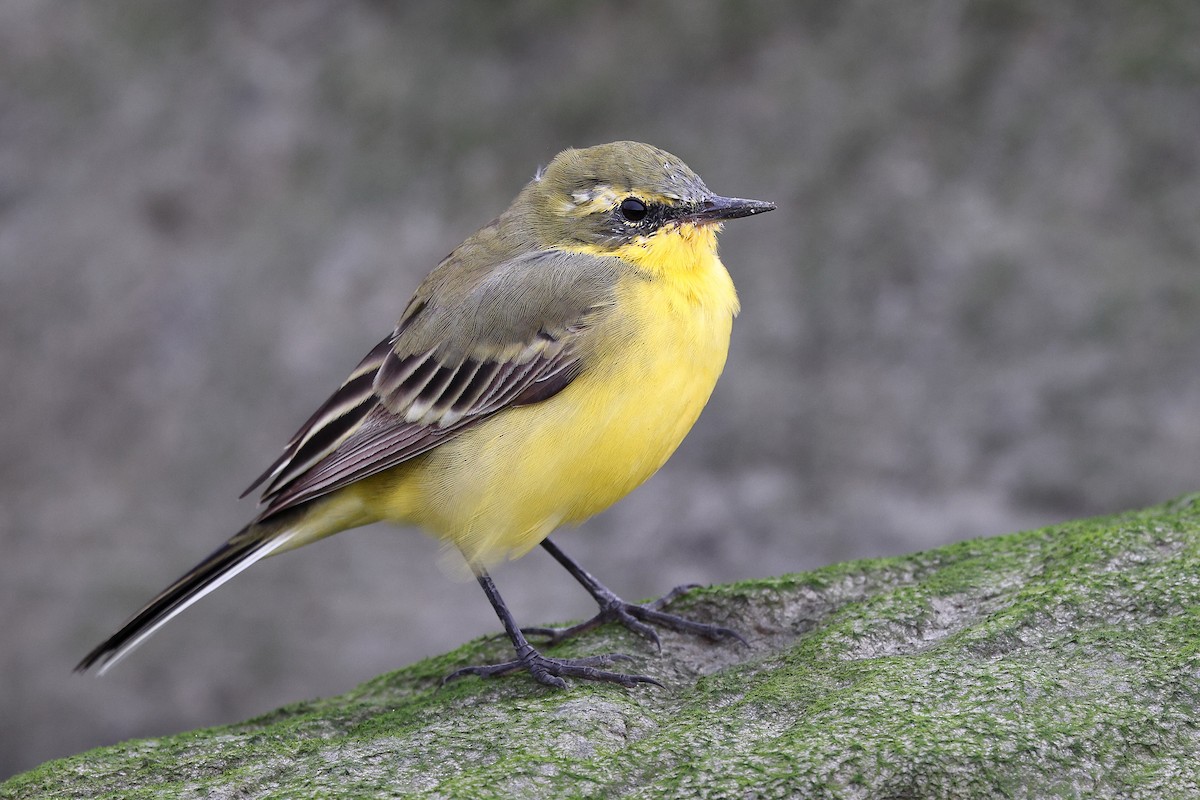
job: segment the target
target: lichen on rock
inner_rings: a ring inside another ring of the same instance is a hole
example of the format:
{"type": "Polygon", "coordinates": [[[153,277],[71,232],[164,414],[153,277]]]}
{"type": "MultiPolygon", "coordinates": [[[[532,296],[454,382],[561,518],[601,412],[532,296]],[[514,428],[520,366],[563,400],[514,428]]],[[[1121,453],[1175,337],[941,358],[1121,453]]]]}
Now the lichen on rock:
{"type": "Polygon", "coordinates": [[[752,645],[714,644],[664,632],[662,655],[624,631],[611,626],[553,651],[575,656],[615,650],[633,654],[637,671],[655,676],[666,688],[575,684],[567,691],[553,691],[523,679],[439,681],[456,666],[505,657],[505,641],[485,638],[369,682],[343,696],[297,704],[240,724],[106,747],[43,765],[0,786],[3,798],[321,797],[896,798],[1048,797],[1147,798],[1200,795],[1200,501],[1189,496],[1164,506],[995,538],[968,541],[905,557],[853,562],[804,573],[695,591],[677,604],[692,614],[741,629],[752,645]]]}

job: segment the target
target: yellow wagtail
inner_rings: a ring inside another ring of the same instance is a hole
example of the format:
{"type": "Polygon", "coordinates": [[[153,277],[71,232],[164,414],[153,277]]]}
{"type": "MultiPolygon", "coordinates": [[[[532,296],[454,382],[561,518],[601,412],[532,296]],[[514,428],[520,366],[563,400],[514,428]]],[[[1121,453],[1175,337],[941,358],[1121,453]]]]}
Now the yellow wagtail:
{"type": "Polygon", "coordinates": [[[527,669],[540,683],[563,687],[567,676],[631,685],[653,679],[599,669],[618,656],[558,660],[538,653],[518,628],[485,569],[490,562],[522,555],[539,543],[591,593],[602,609],[594,619],[568,629],[536,629],[554,642],[612,619],[658,644],[652,624],[713,638],[742,638],[731,630],[664,613],[661,602],[643,605],[623,602],[546,538],[561,524],[578,524],[616,502],[658,470],[693,426],[725,364],[733,318],[739,307],[733,283],[717,255],[716,235],[723,221],[773,210],[772,203],[716,196],[679,158],[645,143],[621,142],[562,152],[523,189],[505,213],[464,241],[426,277],[406,307],[396,328],[365,357],[343,384],[295,434],[280,457],[245,492],[265,484],[258,517],[160,594],[81,661],[76,670],[109,666],[188,606],[255,562],[341,531],[382,520],[417,525],[461,550],[517,649],[515,661],[458,671],[487,677],[527,669]]]}

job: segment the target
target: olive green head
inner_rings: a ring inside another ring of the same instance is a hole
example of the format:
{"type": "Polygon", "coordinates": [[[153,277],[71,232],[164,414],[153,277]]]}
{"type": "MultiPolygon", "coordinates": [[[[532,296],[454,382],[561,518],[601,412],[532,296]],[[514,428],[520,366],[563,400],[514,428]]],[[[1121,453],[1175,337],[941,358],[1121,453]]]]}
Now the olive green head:
{"type": "Polygon", "coordinates": [[[773,203],[717,196],[708,190],[701,178],[677,157],[658,148],[638,142],[622,141],[580,149],[568,149],[558,154],[518,197],[513,209],[518,209],[542,246],[564,246],[615,251],[636,240],[680,224],[718,224],[723,220],[774,210],[773,203]]]}

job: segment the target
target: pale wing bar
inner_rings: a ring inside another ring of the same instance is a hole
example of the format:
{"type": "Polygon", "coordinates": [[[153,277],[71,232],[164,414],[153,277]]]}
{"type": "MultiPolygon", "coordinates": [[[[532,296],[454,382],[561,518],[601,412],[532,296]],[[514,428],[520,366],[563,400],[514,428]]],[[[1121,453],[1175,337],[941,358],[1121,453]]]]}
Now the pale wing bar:
{"type": "Polygon", "coordinates": [[[522,363],[466,360],[454,367],[438,365],[431,369],[426,366],[437,361],[426,355],[403,358],[394,355],[381,366],[376,381],[376,403],[354,431],[316,463],[283,483],[273,482],[263,498],[267,504],[260,519],[378,473],[432,449],[472,425],[506,407],[536,402],[548,398],[566,386],[577,373],[580,364],[568,348],[557,343],[522,363]],[[407,420],[412,408],[425,409],[416,422],[407,420]]]}

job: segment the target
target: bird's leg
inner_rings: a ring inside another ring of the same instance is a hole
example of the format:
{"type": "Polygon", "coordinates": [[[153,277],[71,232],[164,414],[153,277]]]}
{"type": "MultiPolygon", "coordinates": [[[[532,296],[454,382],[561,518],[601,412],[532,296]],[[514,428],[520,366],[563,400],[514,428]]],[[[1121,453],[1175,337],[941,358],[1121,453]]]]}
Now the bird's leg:
{"type": "Polygon", "coordinates": [[[747,645],[746,640],[737,632],[729,628],[698,622],[662,611],[672,601],[696,586],[695,584],[679,586],[658,600],[645,604],[630,603],[623,600],[601,583],[548,539],[540,543],[595,599],[600,607],[599,613],[590,619],[567,628],[525,628],[523,633],[545,637],[549,644],[554,644],[612,621],[619,622],[628,629],[661,647],[659,636],[651,625],[656,625],[679,632],[702,636],[711,640],[733,639],[747,645]]]}
{"type": "Polygon", "coordinates": [[[632,660],[627,656],[618,654],[602,655],[573,659],[561,659],[544,656],[531,646],[516,623],[489,575],[481,570],[476,578],[495,610],[515,648],[517,659],[499,664],[480,666],[472,666],[457,670],[443,679],[444,683],[469,674],[485,677],[502,676],[522,669],[528,670],[534,679],[542,684],[558,688],[566,688],[565,677],[616,683],[629,688],[645,683],[661,686],[659,682],[648,676],[607,671],[597,667],[621,660],[632,660]]]}

